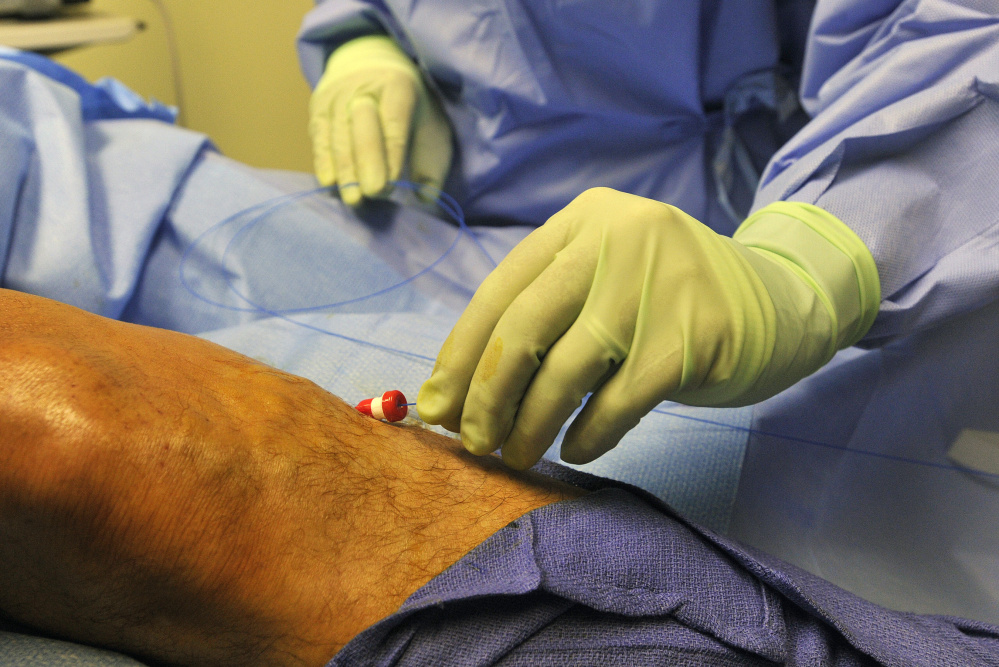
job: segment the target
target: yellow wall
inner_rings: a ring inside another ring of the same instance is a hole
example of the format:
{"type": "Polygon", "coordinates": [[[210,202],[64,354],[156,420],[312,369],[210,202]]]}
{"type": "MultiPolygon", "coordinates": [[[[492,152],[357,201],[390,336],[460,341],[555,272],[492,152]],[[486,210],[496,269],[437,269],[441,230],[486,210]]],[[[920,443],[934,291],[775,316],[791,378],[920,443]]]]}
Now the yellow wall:
{"type": "MultiPolygon", "coordinates": [[[[176,31],[185,98],[183,125],[210,135],[225,154],[255,166],[311,171],[311,159],[307,133],[308,88],[298,68],[293,40],[305,13],[314,5],[313,0],[163,0],[176,31]]],[[[92,80],[111,75],[146,97],[153,97],[171,104],[176,104],[164,23],[151,0],[91,0],[93,10],[135,17],[146,24],[146,29],[126,43],[85,48],[58,55],[56,59],[92,80]]]]}

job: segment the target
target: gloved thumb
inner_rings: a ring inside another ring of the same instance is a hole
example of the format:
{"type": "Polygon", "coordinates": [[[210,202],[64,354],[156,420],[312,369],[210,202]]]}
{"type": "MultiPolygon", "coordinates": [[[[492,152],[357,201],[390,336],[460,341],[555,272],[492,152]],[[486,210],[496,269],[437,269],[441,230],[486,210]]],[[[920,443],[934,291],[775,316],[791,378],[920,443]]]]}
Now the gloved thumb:
{"type": "Polygon", "coordinates": [[[450,169],[453,151],[451,130],[447,118],[436,99],[427,91],[420,105],[413,133],[410,157],[410,171],[409,180],[428,187],[421,189],[418,193],[424,200],[433,200],[438,196],[450,169]]]}

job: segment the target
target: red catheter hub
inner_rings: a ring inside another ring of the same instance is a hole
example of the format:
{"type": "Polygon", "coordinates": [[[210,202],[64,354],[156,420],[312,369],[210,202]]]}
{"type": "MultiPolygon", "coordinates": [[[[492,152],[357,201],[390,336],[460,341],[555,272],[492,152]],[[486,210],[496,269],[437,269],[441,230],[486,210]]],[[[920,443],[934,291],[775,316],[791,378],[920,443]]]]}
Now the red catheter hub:
{"type": "Polygon", "coordinates": [[[356,409],[363,414],[381,420],[396,422],[403,420],[408,414],[408,403],[404,395],[399,390],[391,390],[386,392],[380,397],[365,399],[356,405],[356,409]]]}

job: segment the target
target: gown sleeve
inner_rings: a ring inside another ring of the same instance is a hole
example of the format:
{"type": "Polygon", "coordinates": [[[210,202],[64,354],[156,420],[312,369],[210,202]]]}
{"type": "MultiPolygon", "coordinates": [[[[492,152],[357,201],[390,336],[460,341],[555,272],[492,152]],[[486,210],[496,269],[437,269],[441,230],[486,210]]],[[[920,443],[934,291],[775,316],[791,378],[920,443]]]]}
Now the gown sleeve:
{"type": "Polygon", "coordinates": [[[883,294],[879,315],[861,345],[876,345],[930,327],[999,298],[999,6],[991,0],[819,0],[810,26],[799,94],[812,120],[774,155],[763,174],[752,209],[783,199],[819,205],[849,225],[868,246],[877,264],[883,294]]]}

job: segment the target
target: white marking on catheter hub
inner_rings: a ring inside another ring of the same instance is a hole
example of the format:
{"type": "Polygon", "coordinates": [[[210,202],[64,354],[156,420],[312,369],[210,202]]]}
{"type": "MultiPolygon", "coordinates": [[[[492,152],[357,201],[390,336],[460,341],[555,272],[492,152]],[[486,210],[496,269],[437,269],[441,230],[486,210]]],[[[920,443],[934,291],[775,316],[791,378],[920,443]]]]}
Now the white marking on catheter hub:
{"type": "Polygon", "coordinates": [[[406,417],[408,413],[407,399],[399,390],[391,390],[384,393],[381,397],[365,399],[356,405],[356,409],[361,413],[379,420],[394,422],[400,421],[406,417]]]}

